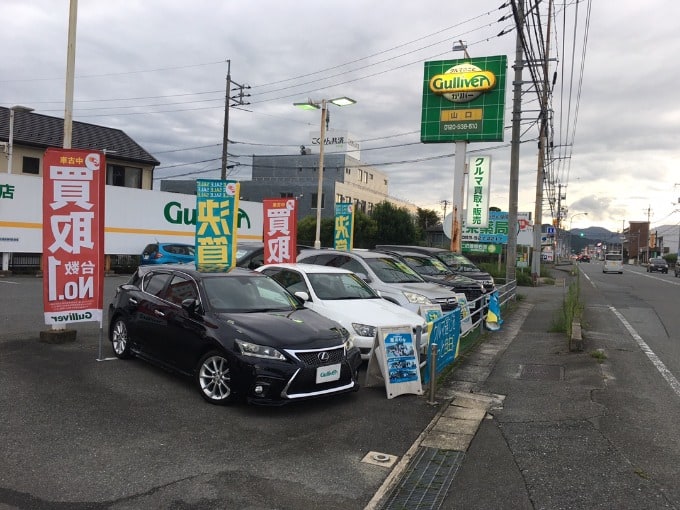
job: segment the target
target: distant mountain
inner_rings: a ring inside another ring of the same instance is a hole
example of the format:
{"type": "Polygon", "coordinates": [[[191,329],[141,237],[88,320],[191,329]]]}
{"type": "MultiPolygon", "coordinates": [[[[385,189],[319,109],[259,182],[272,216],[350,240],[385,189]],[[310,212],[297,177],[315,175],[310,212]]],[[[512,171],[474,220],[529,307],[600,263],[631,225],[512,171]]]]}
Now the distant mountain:
{"type": "Polygon", "coordinates": [[[612,239],[621,235],[602,227],[593,226],[583,229],[572,229],[572,234],[576,234],[584,231],[584,237],[593,240],[597,240],[606,241],[612,239]]]}

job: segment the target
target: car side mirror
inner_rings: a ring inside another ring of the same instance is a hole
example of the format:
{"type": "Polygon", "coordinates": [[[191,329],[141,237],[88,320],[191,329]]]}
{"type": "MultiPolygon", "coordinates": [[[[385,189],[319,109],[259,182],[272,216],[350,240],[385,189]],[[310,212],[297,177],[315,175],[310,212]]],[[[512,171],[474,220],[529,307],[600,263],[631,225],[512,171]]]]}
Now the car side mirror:
{"type": "Polygon", "coordinates": [[[193,298],[189,298],[182,301],[181,305],[183,309],[187,311],[191,315],[202,315],[202,309],[201,304],[199,300],[193,298]]]}
{"type": "Polygon", "coordinates": [[[307,302],[311,300],[311,298],[309,294],[305,291],[298,291],[294,293],[294,295],[304,302],[307,302]]]}

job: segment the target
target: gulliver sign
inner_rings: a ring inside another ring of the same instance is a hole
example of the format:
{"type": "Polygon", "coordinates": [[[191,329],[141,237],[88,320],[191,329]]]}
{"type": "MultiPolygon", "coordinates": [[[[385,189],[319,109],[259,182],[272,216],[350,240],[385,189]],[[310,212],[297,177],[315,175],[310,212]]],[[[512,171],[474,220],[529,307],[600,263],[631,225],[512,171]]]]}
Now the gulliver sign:
{"type": "Polygon", "coordinates": [[[426,62],[424,71],[421,125],[421,142],[428,143],[466,141],[502,141],[504,124],[505,81],[507,66],[507,56],[499,56],[470,59],[426,62]]]}

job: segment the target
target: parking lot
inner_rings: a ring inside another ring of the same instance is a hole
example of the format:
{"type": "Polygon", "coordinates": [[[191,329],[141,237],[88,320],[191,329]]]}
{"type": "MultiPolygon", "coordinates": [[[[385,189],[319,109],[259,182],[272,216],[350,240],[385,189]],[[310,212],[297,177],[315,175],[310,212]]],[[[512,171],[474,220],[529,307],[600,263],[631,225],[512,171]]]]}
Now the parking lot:
{"type": "MultiPolygon", "coordinates": [[[[390,472],[388,467],[361,462],[369,451],[402,457],[437,412],[423,397],[405,395],[388,401],[384,388],[362,388],[359,392],[321,400],[299,402],[276,408],[248,406],[217,407],[205,403],[189,380],[170,374],[139,360],[121,361],[114,358],[108,339],[104,338],[100,357],[100,329],[97,323],[80,324],[75,343],[56,345],[39,342],[39,331],[46,329],[42,315],[42,278],[17,277],[0,279],[0,305],[3,311],[0,338],[0,429],[5,440],[5,452],[0,457],[0,507],[37,508],[306,508],[343,509],[364,508],[390,472]]],[[[116,276],[105,278],[105,304],[109,302],[116,286],[127,278],[116,276]]]]}

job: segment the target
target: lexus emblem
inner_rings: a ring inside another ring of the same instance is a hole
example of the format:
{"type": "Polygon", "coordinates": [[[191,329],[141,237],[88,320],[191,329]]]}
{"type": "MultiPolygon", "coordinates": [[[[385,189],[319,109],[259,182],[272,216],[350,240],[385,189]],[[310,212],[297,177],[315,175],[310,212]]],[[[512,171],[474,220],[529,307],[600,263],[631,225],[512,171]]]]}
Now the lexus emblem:
{"type": "Polygon", "coordinates": [[[330,356],[328,352],[325,351],[323,352],[318,353],[318,358],[320,361],[325,363],[325,362],[329,361],[330,356]]]}

